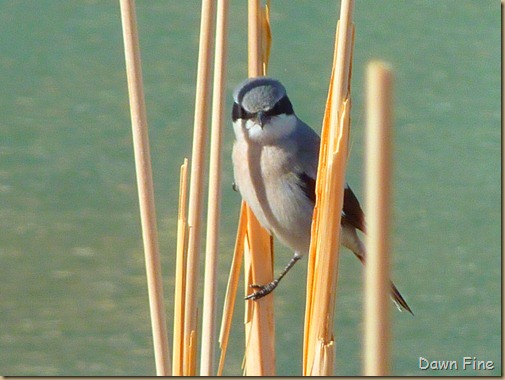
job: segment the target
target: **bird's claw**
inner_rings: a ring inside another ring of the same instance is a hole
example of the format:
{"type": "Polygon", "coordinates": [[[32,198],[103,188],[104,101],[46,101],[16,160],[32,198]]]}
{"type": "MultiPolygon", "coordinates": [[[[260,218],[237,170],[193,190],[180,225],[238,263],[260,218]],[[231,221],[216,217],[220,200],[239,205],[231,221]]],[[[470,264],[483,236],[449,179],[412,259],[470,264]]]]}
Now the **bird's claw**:
{"type": "Polygon", "coordinates": [[[257,300],[269,294],[277,287],[279,281],[275,280],[271,282],[264,285],[252,284],[248,286],[253,289],[258,289],[258,290],[251,294],[245,297],[245,300],[257,300]]]}

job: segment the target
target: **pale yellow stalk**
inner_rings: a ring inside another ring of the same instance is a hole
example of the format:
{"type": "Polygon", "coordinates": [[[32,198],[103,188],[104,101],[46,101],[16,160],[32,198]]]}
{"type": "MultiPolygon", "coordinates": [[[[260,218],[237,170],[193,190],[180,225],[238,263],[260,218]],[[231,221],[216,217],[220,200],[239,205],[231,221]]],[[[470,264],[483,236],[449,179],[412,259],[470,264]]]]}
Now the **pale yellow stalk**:
{"type": "MultiPolygon", "coordinates": [[[[245,320],[246,348],[243,367],[245,376],[275,376],[275,332],[273,294],[270,295],[255,301],[251,300],[246,301],[245,320]]],[[[274,276],[273,269],[273,250],[272,239],[267,231],[263,229],[250,209],[245,204],[247,219],[247,235],[245,243],[244,266],[246,294],[254,290],[249,288],[250,284],[265,284],[273,280],[274,276]]],[[[248,0],[248,71],[249,77],[256,77],[266,74],[267,63],[263,59],[268,59],[271,37],[268,21],[269,17],[265,14],[265,10],[261,8],[259,0],[248,0]]]]}
{"type": "Polygon", "coordinates": [[[245,202],[242,202],[241,210],[233,258],[226,293],[219,339],[221,351],[220,361],[219,362],[217,376],[221,376],[224,368],[224,364],[227,350],[229,337],[234,309],[240,274],[244,251],[244,246],[246,239],[247,217],[244,215],[246,211],[245,202]]]}
{"type": "Polygon", "coordinates": [[[215,335],[217,268],[219,233],[219,225],[221,198],[221,146],[225,90],[224,86],[225,80],[227,26],[228,8],[228,0],[218,0],[217,7],[216,34],[213,93],[212,118],[210,149],[209,182],[207,225],[205,260],[205,273],[202,321],[202,343],[201,347],[200,376],[210,376],[214,374],[215,335]]]}
{"type": "MultiPolygon", "coordinates": [[[[244,361],[244,375],[251,376],[275,376],[275,329],[273,296],[271,294],[258,300],[252,300],[246,301],[245,318],[245,333],[246,347],[244,361]]],[[[246,295],[250,293],[249,284],[265,284],[273,280],[273,250],[272,237],[261,226],[249,207],[246,207],[247,219],[247,229],[244,247],[244,263],[246,295]]]]}
{"type": "Polygon", "coordinates": [[[390,320],[389,316],[390,304],[389,298],[390,288],[389,261],[390,243],[389,239],[391,204],[392,148],[392,73],[388,66],[381,62],[373,62],[368,65],[367,73],[366,108],[366,180],[365,185],[367,216],[367,235],[366,242],[368,254],[365,269],[365,293],[364,318],[365,322],[364,341],[364,376],[388,376],[390,361],[390,320]]]}
{"type": "Polygon", "coordinates": [[[200,249],[202,216],[204,163],[205,144],[207,132],[207,107],[210,102],[209,89],[214,24],[215,0],[203,0],[202,5],[199,48],[196,91],[193,140],[193,144],[191,160],[191,174],[188,213],[188,245],[186,279],[186,296],[185,305],[183,370],[185,375],[192,376],[196,375],[197,321],[197,310],[196,303],[198,296],[198,280],[200,249]]]}
{"type": "Polygon", "coordinates": [[[186,205],[187,201],[187,177],[188,159],[185,158],[180,170],[179,202],[177,236],[175,285],[174,308],[173,357],[173,363],[172,376],[183,376],[183,343],[184,321],[184,310],[185,290],[187,242],[187,222],[186,215],[187,209],[186,205]]]}
{"type": "Polygon", "coordinates": [[[350,109],[350,84],[353,38],[352,12],[353,0],[341,0],[341,18],[337,27],[334,63],[323,125],[316,189],[316,200],[312,228],[312,236],[308,269],[306,314],[305,319],[303,360],[303,375],[312,375],[331,376],[333,372],[335,342],[333,330],[336,294],[340,233],[340,225],[348,145],[350,109]]]}
{"type": "MultiPolygon", "coordinates": [[[[249,288],[249,284],[264,284],[273,280],[273,248],[272,239],[268,232],[263,229],[246,203],[242,202],[235,252],[226,295],[220,336],[221,352],[218,375],[222,375],[233,311],[233,304],[238,284],[239,274],[239,267],[244,255],[244,266],[246,295],[253,291],[249,288]]],[[[245,318],[246,349],[243,365],[245,375],[270,376],[275,374],[273,294],[256,301],[246,301],[245,318]]],[[[261,9],[259,0],[249,0],[248,5],[249,18],[248,25],[248,73],[250,77],[264,75],[267,69],[271,42],[271,35],[268,10],[270,1],[265,8],[261,9]]]]}
{"type": "Polygon", "coordinates": [[[148,134],[148,129],[143,88],[141,62],[134,0],[120,0],[120,7],[124,44],[132,127],[135,163],[139,200],[147,279],[156,369],[157,376],[169,376],[171,372],[163,295],[163,288],[160,263],[152,175],[148,134]]]}

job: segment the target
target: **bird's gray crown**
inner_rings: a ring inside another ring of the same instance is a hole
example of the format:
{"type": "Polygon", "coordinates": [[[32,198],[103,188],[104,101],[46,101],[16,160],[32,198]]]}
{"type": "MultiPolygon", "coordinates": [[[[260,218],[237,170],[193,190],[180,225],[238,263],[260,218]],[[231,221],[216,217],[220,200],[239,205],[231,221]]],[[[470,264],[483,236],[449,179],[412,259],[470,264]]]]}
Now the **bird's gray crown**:
{"type": "Polygon", "coordinates": [[[262,77],[250,78],[243,82],[234,92],[234,103],[232,111],[232,117],[233,123],[239,119],[248,120],[257,118],[259,113],[263,117],[272,117],[280,115],[293,115],[294,113],[292,105],[286,93],[284,86],[278,81],[270,78],[262,77]]]}
{"type": "Polygon", "coordinates": [[[234,92],[234,99],[235,103],[239,104],[248,112],[253,113],[261,111],[266,111],[272,109],[277,102],[286,96],[286,91],[283,85],[278,81],[274,79],[263,77],[258,77],[256,78],[249,78],[236,88],[234,92]]]}

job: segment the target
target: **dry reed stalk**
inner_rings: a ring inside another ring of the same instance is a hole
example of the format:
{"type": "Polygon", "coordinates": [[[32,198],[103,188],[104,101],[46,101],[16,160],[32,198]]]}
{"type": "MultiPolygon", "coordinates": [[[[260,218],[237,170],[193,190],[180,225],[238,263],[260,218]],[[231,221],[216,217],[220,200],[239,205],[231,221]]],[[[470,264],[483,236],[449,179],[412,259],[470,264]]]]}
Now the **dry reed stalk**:
{"type": "MultiPolygon", "coordinates": [[[[234,302],[238,285],[240,266],[244,255],[244,265],[246,294],[251,283],[269,283],[273,277],[273,246],[271,236],[261,226],[245,202],[242,202],[233,261],[228,283],[220,335],[221,353],[218,375],[222,374],[234,308],[234,302]]],[[[270,295],[257,301],[246,301],[245,319],[246,343],[246,351],[243,366],[247,375],[273,375],[275,371],[273,299],[270,295]],[[247,357],[254,358],[247,361],[247,357]]],[[[260,2],[256,0],[250,0],[248,4],[249,19],[248,24],[248,73],[250,77],[263,75],[268,65],[271,41],[271,36],[268,11],[270,2],[268,1],[265,10],[260,10],[260,2]]]]}
{"type": "MultiPolygon", "coordinates": [[[[255,301],[246,301],[245,320],[246,347],[243,367],[245,375],[252,376],[275,376],[275,332],[273,294],[255,301]]],[[[243,204],[246,210],[242,215],[247,215],[247,229],[244,247],[244,267],[246,292],[249,292],[249,284],[264,284],[269,282],[274,278],[273,267],[273,246],[271,236],[260,224],[248,206],[243,204]]],[[[268,59],[271,37],[268,21],[267,9],[260,8],[260,0],[248,0],[248,77],[255,77],[267,74],[263,71],[268,66],[264,59],[268,59]]]]}
{"type": "Polygon", "coordinates": [[[260,22],[261,18],[260,14],[261,10],[260,4],[260,0],[248,0],[248,77],[254,77],[264,75],[262,68],[262,47],[261,26],[260,22]]]}
{"type": "Polygon", "coordinates": [[[268,71],[268,67],[270,55],[271,48],[272,36],[270,25],[270,5],[271,1],[267,0],[265,5],[260,13],[261,35],[261,47],[262,45],[261,54],[261,61],[262,69],[261,71],[265,76],[268,71]]]}
{"type": "Polygon", "coordinates": [[[318,375],[329,376],[333,375],[334,349],[334,341],[333,326],[336,297],[340,233],[340,225],[347,155],[350,111],[350,84],[353,38],[352,12],[354,4],[352,0],[343,0],[341,4],[341,18],[337,26],[334,61],[323,126],[316,189],[316,200],[312,228],[312,236],[308,268],[307,291],[304,338],[303,361],[303,376],[318,375]]]}
{"type": "Polygon", "coordinates": [[[228,0],[218,0],[217,7],[216,34],[214,72],[212,118],[210,150],[209,183],[207,228],[206,243],[204,292],[203,303],[202,336],[200,371],[200,376],[210,376],[214,374],[215,335],[216,293],[217,280],[216,276],[217,266],[220,209],[221,201],[221,147],[225,89],[225,71],[227,50],[226,46],[227,34],[228,0]]]}
{"type": "Polygon", "coordinates": [[[389,259],[390,245],[389,238],[391,207],[392,147],[392,73],[389,67],[381,62],[373,62],[368,65],[367,74],[367,86],[366,97],[367,101],[366,144],[366,205],[368,210],[366,243],[368,252],[365,270],[365,291],[364,376],[389,376],[390,349],[389,296],[390,290],[389,259]]]}
{"type": "MultiPolygon", "coordinates": [[[[243,365],[244,369],[244,375],[251,376],[275,376],[275,329],[273,296],[269,295],[258,300],[246,301],[245,316],[245,334],[246,346],[243,365]]],[[[273,249],[272,238],[259,223],[250,208],[246,206],[247,220],[247,228],[244,246],[244,266],[245,274],[244,279],[247,294],[250,284],[264,284],[273,280],[273,249]]]]}
{"type": "Polygon", "coordinates": [[[223,309],[223,316],[220,331],[219,343],[220,341],[221,354],[218,369],[217,376],[221,376],[224,368],[224,363],[226,355],[234,308],[243,257],[245,240],[246,240],[247,217],[243,215],[246,211],[245,204],[246,203],[242,202],[241,213],[239,218],[239,222],[233,258],[225,297],[225,301],[223,309]]]}
{"type": "Polygon", "coordinates": [[[180,170],[179,204],[178,215],[176,265],[176,271],[174,310],[173,362],[172,376],[183,376],[183,342],[184,320],[185,282],[186,273],[187,225],[186,215],[187,209],[187,175],[188,159],[185,158],[180,170]]]}
{"type": "Polygon", "coordinates": [[[120,0],[121,18],[124,42],[126,66],[130,104],[135,162],[144,248],[153,339],[155,356],[156,370],[157,375],[168,376],[171,372],[163,295],[163,288],[160,263],[154,197],[146,114],[142,77],[141,61],[134,0],[120,0]]]}
{"type": "Polygon", "coordinates": [[[192,151],[190,188],[188,214],[188,245],[186,279],[186,296],[185,305],[183,370],[185,375],[192,376],[196,375],[196,352],[197,309],[196,304],[198,293],[198,276],[201,234],[203,193],[204,160],[205,144],[207,132],[207,107],[209,103],[209,89],[214,19],[215,0],[202,0],[202,7],[197,76],[194,122],[193,147],[192,151]]]}

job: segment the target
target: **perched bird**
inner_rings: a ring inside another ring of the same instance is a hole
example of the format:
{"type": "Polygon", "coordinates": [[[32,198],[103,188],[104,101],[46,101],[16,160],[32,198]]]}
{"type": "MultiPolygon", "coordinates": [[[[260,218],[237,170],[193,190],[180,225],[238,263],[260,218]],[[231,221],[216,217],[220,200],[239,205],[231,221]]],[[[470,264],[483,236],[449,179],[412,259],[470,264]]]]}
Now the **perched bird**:
{"type": "MultiPolygon", "coordinates": [[[[278,278],[265,285],[251,285],[257,291],[245,298],[255,300],[267,295],[276,288],[279,282],[300,258],[309,252],[313,211],[315,203],[315,187],[319,155],[320,139],[317,133],[297,117],[284,87],[279,81],[264,77],[247,79],[235,89],[232,116],[235,139],[232,153],[235,187],[249,206],[263,227],[294,251],[294,255],[278,278]]],[[[341,221],[341,244],[350,249],[363,264],[367,253],[365,246],[357,234],[357,229],[365,233],[365,218],[359,202],[350,188],[346,183],[341,221]]],[[[398,308],[412,312],[395,285],[391,283],[391,296],[398,308]]]]}

